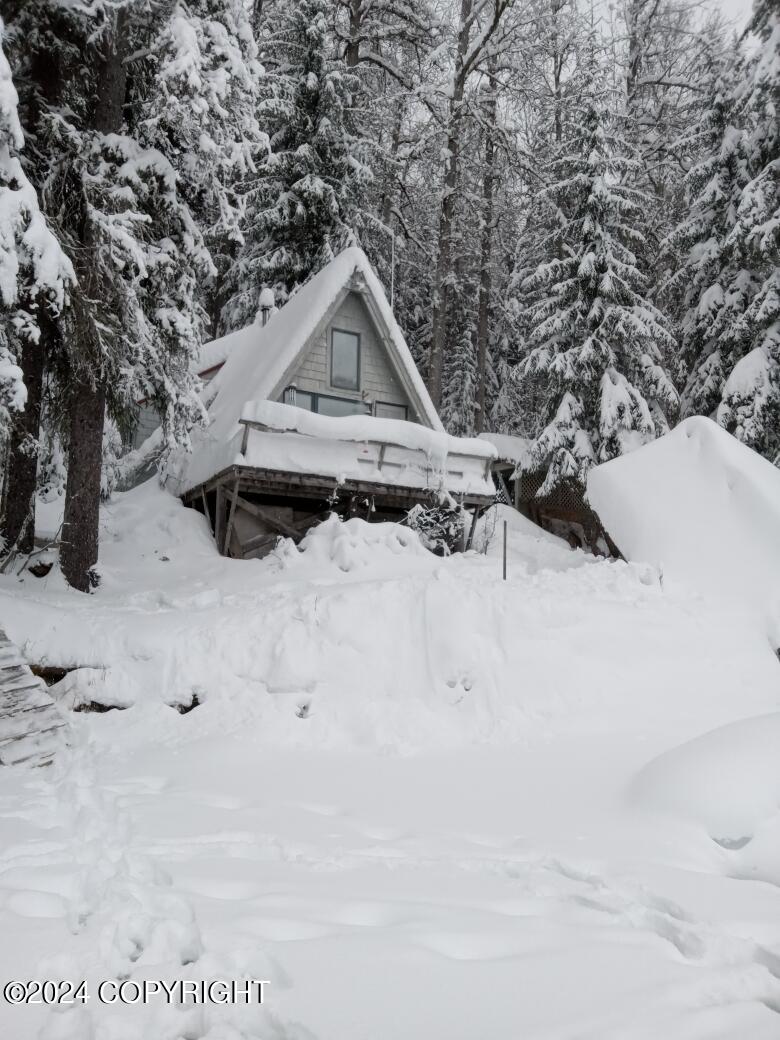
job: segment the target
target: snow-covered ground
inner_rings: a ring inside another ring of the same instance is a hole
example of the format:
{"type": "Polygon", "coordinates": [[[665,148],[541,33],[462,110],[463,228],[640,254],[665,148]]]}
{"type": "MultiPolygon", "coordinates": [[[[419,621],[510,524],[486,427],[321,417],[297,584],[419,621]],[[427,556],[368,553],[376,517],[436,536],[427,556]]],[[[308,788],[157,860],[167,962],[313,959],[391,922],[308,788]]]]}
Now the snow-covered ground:
{"type": "Polygon", "coordinates": [[[329,521],[310,535],[301,552],[288,545],[264,561],[238,562],[217,557],[202,518],[150,483],[114,500],[103,512],[102,588],[89,599],[66,589],[58,576],[1,579],[0,619],[32,662],[83,666],[63,682],[63,700],[122,704],[126,710],[70,714],[70,746],[48,771],[5,770],[0,786],[0,978],[90,979],[93,994],[100,979],[269,979],[264,1007],[194,1007],[89,1005],[61,1010],[0,1005],[0,1037],[51,1040],[398,1040],[494,1040],[776,1038],[780,1035],[780,666],[766,631],[747,608],[662,578],[656,566],[596,560],[539,531],[509,510],[509,578],[501,581],[500,525],[489,519],[478,543],[494,533],[488,551],[439,561],[398,526],[329,521]]]}

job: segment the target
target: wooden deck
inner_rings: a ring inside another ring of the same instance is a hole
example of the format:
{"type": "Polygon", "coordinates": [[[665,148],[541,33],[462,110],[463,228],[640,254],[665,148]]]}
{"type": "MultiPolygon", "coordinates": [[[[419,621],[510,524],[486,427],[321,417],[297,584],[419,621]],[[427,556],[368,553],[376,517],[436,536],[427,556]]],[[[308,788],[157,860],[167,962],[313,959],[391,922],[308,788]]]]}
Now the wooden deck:
{"type": "MultiPolygon", "coordinates": [[[[315,474],[304,474],[242,466],[232,466],[182,495],[184,503],[206,515],[218,548],[223,555],[244,559],[265,556],[282,536],[300,540],[310,528],[334,511],[347,516],[360,516],[365,520],[399,519],[417,503],[436,502],[435,493],[426,489],[379,482],[373,480],[337,479],[315,474]],[[255,531],[245,538],[237,528],[237,521],[245,520],[250,515],[256,523],[255,531]]],[[[462,505],[473,510],[475,515],[494,502],[491,495],[462,495],[462,505]]]]}
{"type": "Polygon", "coordinates": [[[445,448],[433,461],[424,438],[401,443],[403,435],[384,439],[347,428],[330,437],[299,429],[293,420],[303,414],[293,407],[276,405],[291,415],[277,419],[275,424],[242,417],[241,445],[236,462],[180,494],[185,504],[205,514],[221,554],[242,559],[261,557],[271,551],[281,536],[299,541],[307,531],[334,511],[344,517],[359,516],[367,521],[400,520],[417,504],[440,504],[443,489],[459,507],[473,510],[474,518],[495,499],[491,476],[492,457],[445,448]],[[284,466],[273,466],[277,458],[284,466]]]}
{"type": "Polygon", "coordinates": [[[0,628],[0,765],[12,765],[24,762],[31,765],[45,765],[51,762],[58,747],[62,745],[66,722],[41,681],[35,677],[18,649],[0,628]]]}

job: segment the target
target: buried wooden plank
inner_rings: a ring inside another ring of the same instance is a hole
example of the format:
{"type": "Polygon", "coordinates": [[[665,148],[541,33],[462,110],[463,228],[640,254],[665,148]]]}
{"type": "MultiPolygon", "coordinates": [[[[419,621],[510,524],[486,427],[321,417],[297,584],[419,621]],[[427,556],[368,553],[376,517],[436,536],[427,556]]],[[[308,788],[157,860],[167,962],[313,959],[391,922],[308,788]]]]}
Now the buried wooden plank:
{"type": "Polygon", "coordinates": [[[216,499],[214,532],[215,542],[219,553],[221,553],[222,535],[222,531],[224,523],[224,490],[221,482],[216,489],[216,499]]]}
{"type": "Polygon", "coordinates": [[[470,550],[472,546],[477,523],[479,517],[482,511],[480,507],[475,507],[473,513],[469,531],[465,546],[466,551],[470,550]]]}
{"type": "Polygon", "coordinates": [[[204,514],[207,520],[210,529],[213,531],[213,528],[207,496],[204,487],[201,487],[201,495],[203,506],[204,514]]]}
{"type": "Polygon", "coordinates": [[[241,547],[241,559],[248,560],[255,558],[261,558],[266,555],[268,551],[272,550],[280,536],[277,532],[269,535],[264,535],[251,539],[241,547]],[[260,541],[256,542],[259,537],[260,541]]]}
{"type": "Polygon", "coordinates": [[[238,492],[239,488],[239,477],[236,478],[232,492],[227,491],[227,495],[230,501],[230,506],[228,520],[222,550],[222,555],[227,555],[231,535],[234,521],[236,505],[239,500],[238,492]]]}
{"type": "Polygon", "coordinates": [[[298,531],[295,524],[289,524],[276,515],[269,509],[256,504],[240,496],[235,492],[227,492],[228,497],[232,499],[231,508],[238,507],[261,520],[274,530],[292,537],[297,537],[298,531]]]}
{"type": "MultiPolygon", "coordinates": [[[[285,524],[288,536],[297,540],[310,528],[329,515],[329,511],[323,511],[304,518],[292,524],[285,524]]],[[[269,534],[264,532],[247,539],[241,546],[241,552],[242,558],[248,558],[247,553],[253,553],[269,544],[275,543],[281,532],[269,534]]],[[[273,525],[269,519],[269,525],[273,525]]]]}

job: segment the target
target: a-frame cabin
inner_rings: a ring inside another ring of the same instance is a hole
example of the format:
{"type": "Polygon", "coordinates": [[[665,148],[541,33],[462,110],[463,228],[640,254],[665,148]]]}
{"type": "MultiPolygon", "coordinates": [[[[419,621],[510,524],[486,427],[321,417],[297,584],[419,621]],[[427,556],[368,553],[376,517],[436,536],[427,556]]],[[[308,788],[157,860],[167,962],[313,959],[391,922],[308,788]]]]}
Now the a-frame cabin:
{"type": "Polygon", "coordinates": [[[221,552],[239,558],[262,556],[270,550],[280,534],[298,539],[330,510],[371,519],[398,519],[415,504],[454,501],[476,512],[493,502],[494,490],[490,469],[495,450],[483,441],[447,436],[378,280],[362,250],[351,248],[340,254],[269,318],[206,346],[209,354],[227,359],[207,387],[208,426],[194,433],[192,453],[180,457],[171,469],[169,484],[187,504],[206,513],[221,552]]]}

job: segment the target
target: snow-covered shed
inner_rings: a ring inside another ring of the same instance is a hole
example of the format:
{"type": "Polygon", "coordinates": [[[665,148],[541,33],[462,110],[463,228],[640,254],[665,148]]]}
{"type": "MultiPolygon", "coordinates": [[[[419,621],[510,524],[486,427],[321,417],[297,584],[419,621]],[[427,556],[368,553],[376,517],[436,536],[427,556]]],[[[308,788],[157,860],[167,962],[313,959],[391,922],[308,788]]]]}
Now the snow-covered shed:
{"type": "Polygon", "coordinates": [[[341,253],[268,319],[213,342],[206,352],[222,364],[206,388],[209,425],[193,434],[192,451],[173,462],[168,483],[188,505],[201,509],[211,521],[221,552],[244,558],[265,554],[280,534],[297,538],[332,509],[373,518],[397,518],[417,503],[435,503],[445,495],[478,512],[495,498],[490,468],[496,450],[484,441],[447,436],[376,275],[362,250],[352,247],[341,253]]]}

